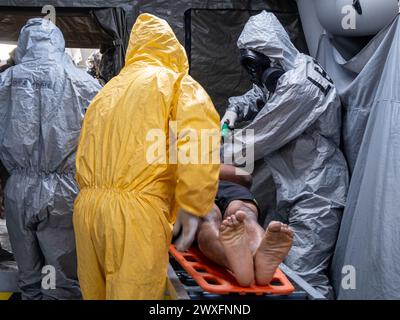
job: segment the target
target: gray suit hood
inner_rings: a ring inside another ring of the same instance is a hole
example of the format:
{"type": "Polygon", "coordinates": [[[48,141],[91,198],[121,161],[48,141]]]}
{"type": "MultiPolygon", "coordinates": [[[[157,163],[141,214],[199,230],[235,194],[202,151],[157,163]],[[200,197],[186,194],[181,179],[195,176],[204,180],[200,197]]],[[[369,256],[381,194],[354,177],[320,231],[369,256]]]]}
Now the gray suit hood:
{"type": "Polygon", "coordinates": [[[28,61],[37,60],[55,61],[60,60],[65,52],[65,41],[60,29],[49,20],[40,18],[35,18],[28,20],[27,24],[21,29],[16,52],[16,64],[28,61]]]}
{"type": "Polygon", "coordinates": [[[287,33],[274,14],[264,11],[259,14],[250,18],[246,24],[238,40],[238,45],[239,49],[250,49],[261,53],[278,62],[287,71],[294,68],[296,57],[300,54],[299,52],[292,43],[287,33]]]}

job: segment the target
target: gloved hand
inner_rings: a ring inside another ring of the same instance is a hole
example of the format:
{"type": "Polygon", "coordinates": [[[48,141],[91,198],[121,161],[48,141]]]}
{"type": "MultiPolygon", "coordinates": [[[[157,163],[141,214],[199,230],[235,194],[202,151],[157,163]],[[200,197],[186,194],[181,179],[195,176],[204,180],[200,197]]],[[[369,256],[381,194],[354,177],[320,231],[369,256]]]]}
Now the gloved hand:
{"type": "Polygon", "coordinates": [[[195,238],[200,221],[200,218],[193,215],[182,210],[179,213],[173,229],[173,235],[176,236],[178,235],[180,230],[182,229],[181,235],[178,238],[174,243],[178,251],[185,251],[189,249],[193,242],[195,238]]]}
{"type": "Polygon", "coordinates": [[[221,121],[221,127],[226,123],[228,124],[229,128],[233,130],[237,119],[238,117],[237,113],[233,111],[229,110],[227,110],[221,121]]]}

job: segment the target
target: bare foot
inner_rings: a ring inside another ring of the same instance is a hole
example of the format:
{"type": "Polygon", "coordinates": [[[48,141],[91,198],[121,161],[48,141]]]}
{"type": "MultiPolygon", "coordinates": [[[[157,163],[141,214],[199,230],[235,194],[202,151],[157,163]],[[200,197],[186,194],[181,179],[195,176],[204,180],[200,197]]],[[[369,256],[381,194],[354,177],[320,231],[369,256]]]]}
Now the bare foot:
{"type": "Polygon", "coordinates": [[[254,281],[254,272],[253,257],[249,247],[247,236],[245,229],[244,220],[246,216],[246,213],[242,211],[237,211],[236,213],[230,216],[223,221],[220,228],[220,240],[223,245],[228,262],[229,268],[233,273],[238,283],[242,286],[247,287],[251,286],[254,281]]]}
{"type": "Polygon", "coordinates": [[[255,255],[254,261],[255,265],[255,273],[256,283],[263,286],[268,285],[271,281],[276,270],[279,265],[286,257],[292,245],[293,239],[293,231],[289,229],[287,225],[273,220],[269,225],[265,233],[265,235],[255,255]]]}

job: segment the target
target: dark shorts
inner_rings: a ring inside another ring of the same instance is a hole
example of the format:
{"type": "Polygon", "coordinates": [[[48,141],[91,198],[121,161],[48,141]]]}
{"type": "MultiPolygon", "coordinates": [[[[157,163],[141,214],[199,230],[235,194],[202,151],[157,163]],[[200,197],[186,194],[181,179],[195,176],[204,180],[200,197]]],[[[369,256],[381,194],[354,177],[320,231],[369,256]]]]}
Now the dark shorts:
{"type": "Polygon", "coordinates": [[[232,182],[220,180],[217,194],[215,202],[222,214],[223,217],[226,210],[231,202],[237,200],[247,201],[252,202],[258,209],[258,205],[254,195],[250,191],[248,188],[232,182]]]}

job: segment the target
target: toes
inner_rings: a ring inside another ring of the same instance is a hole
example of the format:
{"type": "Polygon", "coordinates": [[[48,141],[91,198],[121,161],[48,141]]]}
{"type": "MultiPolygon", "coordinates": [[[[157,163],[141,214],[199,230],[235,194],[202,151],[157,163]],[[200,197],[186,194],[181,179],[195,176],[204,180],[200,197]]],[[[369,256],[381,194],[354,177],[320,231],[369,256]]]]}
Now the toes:
{"type": "Polygon", "coordinates": [[[290,236],[291,237],[293,237],[294,233],[293,230],[290,229],[288,225],[284,224],[283,225],[281,229],[281,233],[282,232],[290,236]]]}
{"type": "Polygon", "coordinates": [[[232,217],[233,216],[229,216],[226,220],[228,225],[230,226],[228,227],[233,227],[234,223],[232,217]]]}
{"type": "Polygon", "coordinates": [[[280,222],[276,221],[272,221],[268,226],[267,230],[270,232],[280,232],[283,226],[284,225],[280,222]]]}
{"type": "Polygon", "coordinates": [[[243,211],[242,213],[244,214],[244,218],[241,213],[238,218],[237,215],[238,214],[231,215],[224,220],[223,221],[221,225],[224,225],[226,229],[227,228],[235,228],[241,225],[246,215],[243,211]]]}
{"type": "Polygon", "coordinates": [[[247,213],[241,210],[238,210],[235,214],[234,216],[236,217],[237,221],[242,222],[244,221],[247,215],[245,214],[247,213]]]}
{"type": "Polygon", "coordinates": [[[222,226],[223,224],[226,228],[231,227],[231,220],[227,219],[225,219],[224,221],[223,219],[222,226]]]}
{"type": "Polygon", "coordinates": [[[224,223],[224,221],[220,226],[220,232],[224,232],[227,228],[227,227],[224,223]]]}
{"type": "Polygon", "coordinates": [[[232,215],[231,217],[232,225],[233,227],[237,227],[240,223],[237,219],[235,215],[232,215]]]}
{"type": "Polygon", "coordinates": [[[231,228],[235,225],[233,225],[233,221],[231,217],[228,217],[222,222],[221,227],[222,225],[226,228],[224,229],[229,228],[231,228]]]}

